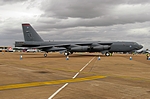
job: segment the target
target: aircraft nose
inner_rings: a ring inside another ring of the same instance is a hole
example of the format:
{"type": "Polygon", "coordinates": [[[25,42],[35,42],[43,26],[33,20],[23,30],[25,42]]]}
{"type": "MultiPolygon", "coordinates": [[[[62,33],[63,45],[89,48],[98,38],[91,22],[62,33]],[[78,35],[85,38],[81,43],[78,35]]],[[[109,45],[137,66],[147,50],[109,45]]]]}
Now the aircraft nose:
{"type": "Polygon", "coordinates": [[[141,45],[139,45],[139,49],[142,49],[144,47],[141,45]]]}
{"type": "Polygon", "coordinates": [[[140,49],[143,48],[142,44],[141,46],[140,44],[140,49]]]}
{"type": "Polygon", "coordinates": [[[138,50],[142,49],[143,47],[143,46],[138,44],[135,49],[138,50]]]}

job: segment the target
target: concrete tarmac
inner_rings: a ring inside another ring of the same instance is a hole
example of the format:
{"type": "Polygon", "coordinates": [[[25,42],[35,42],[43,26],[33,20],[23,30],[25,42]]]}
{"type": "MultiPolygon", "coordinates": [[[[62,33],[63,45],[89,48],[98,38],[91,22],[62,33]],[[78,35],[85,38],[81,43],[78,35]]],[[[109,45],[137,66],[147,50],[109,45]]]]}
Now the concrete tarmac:
{"type": "Polygon", "coordinates": [[[11,53],[5,53],[1,52],[0,55],[0,99],[53,99],[111,99],[150,99],[150,60],[146,60],[146,55],[142,54],[137,55],[123,54],[114,54],[113,56],[107,57],[100,54],[100,60],[98,60],[99,55],[96,53],[77,53],[70,55],[67,61],[65,56],[58,53],[49,53],[46,58],[42,55],[45,53],[23,53],[19,52],[11,53]],[[133,58],[130,61],[130,55],[133,58]],[[19,58],[22,56],[22,59],[19,58]]]}

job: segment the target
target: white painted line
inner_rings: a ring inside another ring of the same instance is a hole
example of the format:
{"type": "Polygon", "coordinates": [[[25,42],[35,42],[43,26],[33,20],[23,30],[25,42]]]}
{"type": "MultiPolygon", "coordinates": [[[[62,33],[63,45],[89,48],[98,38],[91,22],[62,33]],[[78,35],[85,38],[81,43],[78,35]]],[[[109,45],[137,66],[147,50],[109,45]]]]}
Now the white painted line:
{"type": "Polygon", "coordinates": [[[77,77],[79,75],[79,71],[78,73],[73,76],[75,77],[72,77],[73,79],[77,77]]]}
{"type": "Polygon", "coordinates": [[[81,70],[76,74],[74,75],[73,79],[74,79],[78,76],[80,72],[84,70],[93,60],[95,57],[93,57],[81,70]]]}
{"type": "Polygon", "coordinates": [[[95,57],[94,57],[83,67],[80,71],[80,72],[84,70],[93,60],[95,57]]]}
{"type": "MultiPolygon", "coordinates": [[[[69,83],[67,83],[60,88],[53,94],[47,99],[51,99],[58,94],[61,90],[65,88],[69,83]]],[[[72,77],[74,79],[78,76],[80,72],[84,70],[93,60],[95,57],[93,57],[81,70],[72,77]]]]}
{"type": "Polygon", "coordinates": [[[47,99],[51,99],[56,95],[64,88],[69,84],[67,83],[60,88],[52,95],[47,99]]]}

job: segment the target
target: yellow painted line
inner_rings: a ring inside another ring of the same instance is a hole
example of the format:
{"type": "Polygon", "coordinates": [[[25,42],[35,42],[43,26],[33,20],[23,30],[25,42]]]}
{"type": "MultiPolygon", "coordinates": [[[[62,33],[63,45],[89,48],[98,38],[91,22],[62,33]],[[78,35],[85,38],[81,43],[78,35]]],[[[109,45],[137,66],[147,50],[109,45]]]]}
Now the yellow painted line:
{"type": "Polygon", "coordinates": [[[62,80],[52,81],[38,82],[25,83],[19,84],[13,84],[0,86],[0,92],[2,90],[13,89],[22,88],[33,87],[47,85],[59,84],[68,83],[78,82],[85,81],[93,80],[98,79],[104,78],[107,76],[89,76],[91,77],[80,78],[70,79],[62,80]]]}

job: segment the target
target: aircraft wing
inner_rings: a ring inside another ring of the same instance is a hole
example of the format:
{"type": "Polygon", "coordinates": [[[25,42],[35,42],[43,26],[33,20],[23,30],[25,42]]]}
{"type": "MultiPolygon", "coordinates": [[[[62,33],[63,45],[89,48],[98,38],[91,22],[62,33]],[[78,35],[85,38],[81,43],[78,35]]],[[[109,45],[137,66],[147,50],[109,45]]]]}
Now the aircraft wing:
{"type": "Polygon", "coordinates": [[[113,43],[111,42],[98,42],[98,44],[103,45],[111,45],[113,43]]]}
{"type": "Polygon", "coordinates": [[[79,43],[75,45],[85,46],[89,46],[93,44],[94,43],[79,43]]]}
{"type": "Polygon", "coordinates": [[[42,51],[50,52],[53,51],[51,52],[55,51],[53,52],[58,51],[65,51],[67,49],[63,47],[58,47],[50,45],[51,46],[47,45],[49,46],[42,46],[34,47],[32,48],[40,49],[42,51]]]}
{"type": "Polygon", "coordinates": [[[50,48],[54,47],[51,45],[45,45],[47,46],[42,46],[33,47],[31,48],[39,49],[50,48]]]}
{"type": "Polygon", "coordinates": [[[54,46],[57,47],[63,47],[67,48],[71,46],[88,46],[93,44],[91,43],[71,43],[67,44],[59,44],[54,46]]]}
{"type": "Polygon", "coordinates": [[[111,42],[91,42],[87,43],[75,43],[61,44],[50,45],[40,46],[34,47],[32,48],[42,49],[47,48],[60,47],[66,48],[70,47],[79,46],[90,46],[94,43],[96,43],[102,45],[111,45],[113,43],[111,42]]]}

